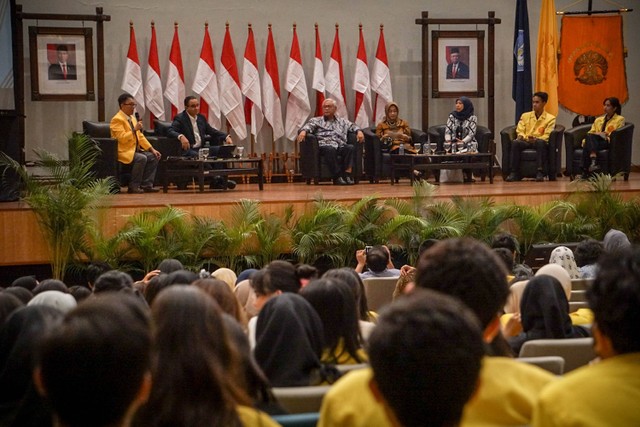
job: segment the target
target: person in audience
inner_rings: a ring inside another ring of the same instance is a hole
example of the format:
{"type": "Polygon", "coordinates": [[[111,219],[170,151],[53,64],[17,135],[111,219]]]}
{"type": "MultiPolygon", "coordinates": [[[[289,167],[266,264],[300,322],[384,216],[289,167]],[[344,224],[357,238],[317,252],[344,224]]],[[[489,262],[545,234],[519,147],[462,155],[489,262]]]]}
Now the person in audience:
{"type": "Polygon", "coordinates": [[[148,401],[139,411],[134,424],[140,426],[219,426],[254,425],[277,426],[266,414],[251,408],[251,401],[238,383],[240,376],[239,358],[222,320],[222,313],[217,303],[202,290],[192,286],[171,286],[161,292],[153,302],[151,313],[155,328],[153,334],[155,363],[151,370],[154,381],[148,401]]]}
{"type": "Polygon", "coordinates": [[[224,313],[226,313],[233,317],[243,328],[247,328],[247,318],[245,313],[234,293],[229,288],[228,284],[221,280],[208,278],[210,279],[199,279],[192,283],[192,285],[201,289],[204,291],[216,301],[224,313]]]}
{"type": "Polygon", "coordinates": [[[63,313],[53,307],[45,306],[32,306],[18,308],[9,316],[0,328],[0,426],[52,426],[50,409],[38,394],[33,381],[32,373],[38,342],[62,321],[63,313]]]}
{"type": "Polygon", "coordinates": [[[306,264],[300,264],[295,267],[296,269],[296,274],[300,280],[301,288],[303,288],[312,280],[318,278],[318,269],[312,265],[306,264]]]}
{"type": "MultiPolygon", "coordinates": [[[[477,129],[477,118],[474,112],[474,108],[473,104],[469,98],[463,96],[456,99],[454,110],[449,114],[444,132],[445,143],[456,144],[455,151],[460,153],[469,152],[477,152],[478,148],[478,143],[475,136],[477,129]]],[[[467,169],[463,171],[465,172],[464,182],[469,183],[474,182],[471,169],[467,169]]]]}
{"type": "Polygon", "coordinates": [[[514,264],[513,268],[510,272],[513,277],[513,280],[525,280],[534,276],[533,270],[530,267],[523,263],[518,263],[517,260],[520,250],[519,244],[515,236],[509,233],[502,232],[493,236],[492,240],[490,245],[492,249],[505,248],[509,250],[512,254],[514,264]]]}
{"type": "MultiPolygon", "coordinates": [[[[493,343],[500,334],[499,314],[507,298],[508,290],[506,271],[501,262],[489,247],[478,241],[467,238],[442,240],[422,254],[417,265],[415,288],[432,289],[457,298],[475,313],[483,328],[483,338],[486,343],[493,343]]],[[[463,416],[462,425],[524,425],[530,423],[535,402],[543,387],[555,379],[553,375],[537,367],[525,364],[506,357],[492,357],[484,357],[480,377],[480,386],[474,398],[466,405],[463,416]]],[[[389,426],[393,424],[386,418],[383,407],[376,402],[369,385],[372,378],[372,372],[369,368],[351,372],[335,384],[324,397],[320,413],[319,427],[336,426],[389,426]]]]}
{"type": "Polygon", "coordinates": [[[399,108],[397,103],[393,102],[388,102],[385,107],[385,115],[382,121],[376,125],[376,134],[385,149],[391,154],[398,154],[400,145],[404,145],[404,154],[418,154],[412,143],[411,129],[408,122],[399,118],[399,108]]]}
{"type": "Polygon", "coordinates": [[[14,286],[4,290],[3,293],[10,294],[15,296],[25,305],[33,298],[33,294],[28,289],[18,286],[14,286]]]}
{"type": "Polygon", "coordinates": [[[247,336],[242,326],[233,318],[229,315],[225,313],[223,316],[224,325],[231,341],[237,350],[240,368],[238,383],[240,386],[251,399],[254,407],[268,414],[273,415],[285,414],[286,412],[278,402],[272,391],[269,381],[256,362],[250,347],[247,336]]]}
{"type": "Polygon", "coordinates": [[[136,103],[132,95],[128,93],[123,93],[118,98],[119,111],[110,121],[111,137],[118,141],[118,161],[123,164],[132,164],[131,179],[128,188],[128,193],[133,194],[150,193],[159,192],[153,186],[157,168],[161,154],[151,145],[142,132],[143,124],[134,115],[136,103]]]}
{"type": "Polygon", "coordinates": [[[631,244],[626,234],[621,231],[614,229],[610,229],[605,235],[603,240],[603,244],[605,253],[611,253],[630,248],[631,244]]]}
{"type": "Polygon", "coordinates": [[[370,359],[373,375],[370,385],[373,392],[384,407],[388,419],[399,421],[392,424],[406,427],[431,426],[451,426],[458,425],[462,417],[464,406],[476,391],[484,353],[481,327],[475,315],[458,300],[438,292],[417,288],[412,295],[401,297],[381,313],[378,326],[372,334],[369,346],[371,355],[370,359]]]}
{"type": "Polygon", "coordinates": [[[16,310],[21,307],[25,305],[18,297],[9,293],[2,291],[0,294],[0,329],[7,318],[16,310]]]}
{"type": "Polygon", "coordinates": [[[544,180],[544,167],[548,163],[547,154],[547,148],[549,141],[550,134],[554,130],[556,122],[556,117],[545,111],[545,106],[548,100],[548,94],[545,92],[536,92],[533,96],[533,111],[523,113],[517,125],[516,134],[516,139],[512,141],[510,165],[511,169],[509,176],[505,179],[508,182],[518,181],[522,180],[519,174],[521,153],[526,148],[535,147],[537,154],[537,159],[536,163],[537,169],[535,180],[541,182],[544,180]]]}
{"type": "Polygon", "coordinates": [[[90,263],[87,267],[86,275],[88,288],[92,291],[94,286],[95,282],[99,276],[108,271],[114,270],[107,262],[94,261],[90,263]]]}
{"type": "Polygon", "coordinates": [[[609,149],[611,133],[625,125],[625,120],[621,113],[621,105],[620,100],[616,97],[608,97],[603,101],[604,111],[605,115],[597,117],[582,143],[583,147],[582,163],[583,171],[582,178],[587,179],[590,173],[598,172],[601,168],[597,161],[597,155],[598,151],[609,149]]]}
{"type": "Polygon", "coordinates": [[[587,298],[596,318],[592,328],[594,339],[594,349],[601,361],[573,371],[544,389],[537,403],[532,423],[534,427],[547,427],[577,425],[584,426],[640,426],[640,413],[638,406],[640,395],[640,248],[625,249],[615,254],[606,254],[599,263],[599,270],[593,284],[587,291],[587,298]]]}
{"type": "Polygon", "coordinates": [[[353,145],[347,143],[347,136],[348,132],[356,132],[357,143],[362,143],[364,140],[364,135],[358,126],[344,118],[336,116],[337,105],[335,100],[328,98],[322,103],[323,116],[311,118],[300,130],[297,137],[297,142],[302,143],[308,133],[314,134],[317,138],[321,155],[325,158],[326,163],[331,170],[334,185],[350,185],[354,184],[352,176],[353,167],[354,149],[353,145]]]}
{"type": "Polygon", "coordinates": [[[125,288],[132,289],[133,285],[133,280],[129,274],[118,270],[110,270],[98,277],[94,284],[93,293],[98,294],[104,292],[115,292],[120,291],[125,288]]]}
{"type": "Polygon", "coordinates": [[[590,335],[587,330],[579,326],[573,326],[569,314],[569,304],[564,290],[559,281],[553,277],[544,274],[535,277],[529,281],[524,290],[520,306],[520,314],[523,332],[514,337],[509,338],[508,341],[513,351],[517,355],[525,342],[537,339],[554,339],[586,337],[590,335]]]}
{"type": "Polygon", "coordinates": [[[71,294],[58,291],[45,291],[36,295],[29,301],[28,306],[43,305],[53,307],[65,314],[77,306],[77,303],[75,299],[71,294]]]}
{"type": "Polygon", "coordinates": [[[557,246],[552,252],[550,256],[549,263],[561,265],[569,274],[571,279],[580,279],[580,273],[578,270],[573,253],[573,251],[565,246],[557,246]]]}
{"type": "Polygon", "coordinates": [[[73,297],[76,301],[78,303],[79,303],[92,295],[92,292],[88,287],[77,285],[69,288],[69,292],[73,297]]]}
{"type": "Polygon", "coordinates": [[[151,341],[150,322],[147,308],[139,299],[121,294],[111,294],[88,301],[67,314],[60,326],[54,329],[41,345],[34,377],[38,390],[52,406],[56,425],[69,426],[128,427],[135,411],[148,398],[151,387],[151,341]]]}
{"type": "Polygon", "coordinates": [[[585,239],[578,244],[574,252],[575,259],[581,279],[591,279],[595,278],[597,270],[597,261],[604,252],[604,247],[602,243],[594,239],[585,239]]]}
{"type": "Polygon", "coordinates": [[[167,274],[166,281],[167,286],[176,284],[179,285],[189,285],[195,281],[199,278],[197,274],[191,271],[184,269],[180,270],[177,270],[167,274]]]}
{"type": "Polygon", "coordinates": [[[381,277],[393,277],[398,278],[400,275],[400,270],[396,269],[391,259],[391,255],[389,249],[383,245],[374,245],[361,250],[357,250],[356,255],[357,265],[354,270],[359,273],[362,279],[381,277]],[[365,266],[367,270],[365,271],[365,266]]]}
{"type": "Polygon", "coordinates": [[[32,292],[36,288],[39,283],[35,276],[23,276],[16,279],[12,282],[11,287],[19,287],[24,288],[32,292]]]}
{"type": "Polygon", "coordinates": [[[354,364],[363,363],[368,360],[366,353],[362,347],[362,339],[359,329],[356,305],[352,290],[347,284],[336,278],[331,279],[324,277],[311,282],[306,287],[301,289],[300,295],[308,301],[317,312],[323,324],[324,338],[324,347],[321,362],[331,364],[354,364]]]}
{"type": "Polygon", "coordinates": [[[514,266],[514,261],[512,252],[506,248],[494,248],[493,250],[499,258],[503,261],[506,268],[507,272],[512,273],[507,275],[507,280],[510,284],[516,277],[512,274],[514,266]]]}
{"type": "MultiPolygon", "coordinates": [[[[400,270],[400,277],[397,282],[394,290],[393,297],[394,299],[402,295],[405,291],[409,289],[408,286],[410,283],[412,287],[415,279],[415,272],[416,270],[414,266],[407,265],[403,265],[400,270]]],[[[418,259],[428,249],[440,240],[436,239],[426,239],[419,245],[418,250],[418,259]]]]}
{"type": "Polygon", "coordinates": [[[254,350],[255,359],[271,383],[275,387],[286,387],[305,386],[332,383],[340,376],[334,367],[323,365],[320,361],[323,349],[323,328],[321,319],[309,302],[299,295],[289,292],[268,300],[257,317],[256,332],[256,344],[254,350]]]}
{"type": "Polygon", "coordinates": [[[350,287],[356,302],[356,309],[360,333],[362,340],[366,343],[371,332],[375,326],[377,319],[377,315],[369,310],[364,285],[358,273],[348,267],[328,270],[322,277],[324,278],[340,280],[345,283],[350,287]]]}
{"type": "MultiPolygon", "coordinates": [[[[214,157],[218,155],[220,145],[226,144],[230,145],[234,143],[229,135],[214,128],[209,124],[205,116],[199,113],[200,104],[198,100],[195,96],[190,95],[184,98],[184,105],[185,109],[174,117],[168,135],[179,140],[182,147],[182,156],[189,158],[197,158],[199,155],[198,151],[202,148],[209,148],[209,156],[214,157]]],[[[236,187],[236,183],[221,176],[216,176],[211,184],[211,188],[227,188],[232,189],[236,187]]],[[[186,188],[186,183],[178,183],[180,189],[186,188]]]]}
{"type": "Polygon", "coordinates": [[[179,260],[171,258],[167,258],[162,260],[158,265],[157,270],[161,273],[169,274],[175,271],[179,270],[183,270],[184,268],[183,264],[179,260]]]}
{"type": "Polygon", "coordinates": [[[42,281],[36,287],[32,292],[34,296],[42,292],[49,291],[58,291],[64,293],[68,293],[68,288],[65,283],[59,280],[55,279],[46,279],[42,281]]]}

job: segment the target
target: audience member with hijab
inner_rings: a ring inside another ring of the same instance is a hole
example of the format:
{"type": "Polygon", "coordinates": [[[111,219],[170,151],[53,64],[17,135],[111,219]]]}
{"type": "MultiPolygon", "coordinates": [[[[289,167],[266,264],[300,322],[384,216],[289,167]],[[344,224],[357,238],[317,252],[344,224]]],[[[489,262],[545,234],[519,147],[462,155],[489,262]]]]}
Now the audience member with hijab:
{"type": "Polygon", "coordinates": [[[63,313],[52,307],[39,305],[19,308],[10,315],[0,329],[0,426],[51,426],[51,414],[43,399],[39,396],[32,379],[32,373],[37,345],[44,336],[62,321],[63,313]]]}
{"type": "Polygon", "coordinates": [[[557,246],[552,252],[550,256],[549,263],[552,264],[557,264],[561,266],[568,272],[571,279],[580,279],[581,277],[580,271],[578,269],[573,252],[565,246],[557,246]]]}
{"type": "Polygon", "coordinates": [[[523,332],[516,336],[507,339],[516,356],[526,341],[538,339],[555,339],[589,337],[588,331],[580,326],[573,326],[569,314],[569,306],[565,291],[559,281],[553,277],[546,275],[540,275],[531,279],[525,288],[520,305],[521,320],[523,332]]]}
{"type": "Polygon", "coordinates": [[[65,314],[77,306],[76,300],[71,294],[58,291],[46,291],[40,293],[29,301],[28,306],[41,305],[53,307],[65,314]]]}
{"type": "Polygon", "coordinates": [[[610,229],[606,234],[603,240],[604,249],[605,253],[610,253],[630,248],[631,244],[626,234],[621,231],[614,229],[610,229]]]}
{"type": "Polygon", "coordinates": [[[309,302],[299,295],[291,293],[285,293],[271,299],[265,304],[257,318],[256,333],[256,345],[254,351],[255,359],[271,383],[275,387],[287,387],[317,385],[332,383],[340,376],[335,367],[322,365],[320,361],[323,349],[323,327],[320,318],[309,302]]]}
{"type": "Polygon", "coordinates": [[[211,277],[216,279],[221,280],[227,284],[232,292],[236,285],[237,279],[237,275],[233,270],[226,268],[219,268],[211,273],[211,277]]]}
{"type": "Polygon", "coordinates": [[[394,102],[388,102],[385,107],[385,115],[382,122],[378,123],[376,127],[376,134],[381,141],[384,148],[388,150],[390,154],[398,154],[400,146],[403,145],[405,154],[418,154],[412,145],[411,130],[407,121],[399,118],[399,106],[394,102]]]}
{"type": "MultiPolygon", "coordinates": [[[[456,100],[455,109],[449,114],[445,130],[445,142],[456,146],[455,151],[460,152],[477,152],[478,148],[478,144],[476,139],[477,123],[477,118],[474,113],[474,108],[470,99],[463,96],[456,100]]],[[[473,182],[472,174],[472,170],[464,170],[465,175],[464,182],[473,182]]]]}

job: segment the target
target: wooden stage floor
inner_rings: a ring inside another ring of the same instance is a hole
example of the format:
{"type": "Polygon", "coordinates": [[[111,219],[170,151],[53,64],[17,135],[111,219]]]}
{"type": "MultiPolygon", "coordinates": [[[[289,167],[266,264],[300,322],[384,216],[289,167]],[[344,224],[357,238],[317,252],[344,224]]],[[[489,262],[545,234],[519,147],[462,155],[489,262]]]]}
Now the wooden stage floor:
{"type": "MultiPolygon", "coordinates": [[[[257,183],[239,184],[233,191],[207,190],[201,194],[193,186],[181,192],[170,186],[169,192],[137,195],[119,194],[109,198],[110,205],[105,226],[106,233],[114,232],[123,226],[129,216],[141,211],[171,205],[194,214],[224,219],[233,205],[240,199],[260,200],[263,212],[280,214],[290,205],[298,212],[303,212],[320,194],[324,199],[350,203],[367,196],[372,196],[382,199],[396,198],[409,199],[413,196],[413,190],[407,179],[401,179],[399,184],[391,186],[389,179],[377,184],[370,184],[366,180],[355,186],[335,186],[328,182],[315,185],[302,182],[286,183],[265,183],[263,192],[259,191],[257,183]]],[[[489,197],[497,203],[507,202],[525,205],[535,205],[548,201],[562,199],[575,190],[575,184],[565,177],[540,183],[530,180],[513,183],[504,182],[498,175],[491,185],[488,180],[482,182],[476,177],[477,182],[470,184],[440,184],[435,191],[434,199],[447,199],[454,196],[478,198],[489,197]]],[[[33,214],[23,202],[0,203],[0,224],[2,231],[0,242],[0,266],[48,263],[48,252],[44,241],[39,231],[33,214]]],[[[631,173],[629,181],[619,180],[613,183],[613,189],[627,199],[640,196],[640,173],[631,173]]]]}

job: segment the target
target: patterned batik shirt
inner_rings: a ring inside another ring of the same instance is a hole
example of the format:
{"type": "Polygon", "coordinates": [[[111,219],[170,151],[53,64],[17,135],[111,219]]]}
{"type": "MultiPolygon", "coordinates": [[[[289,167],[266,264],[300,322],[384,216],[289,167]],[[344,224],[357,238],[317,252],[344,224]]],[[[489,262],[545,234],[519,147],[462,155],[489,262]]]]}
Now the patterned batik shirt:
{"type": "Polygon", "coordinates": [[[354,124],[345,119],[336,117],[332,120],[327,120],[322,116],[310,118],[310,120],[299,130],[314,134],[318,139],[319,146],[330,146],[337,148],[347,143],[347,134],[349,131],[353,132],[357,132],[361,129],[354,124]]]}

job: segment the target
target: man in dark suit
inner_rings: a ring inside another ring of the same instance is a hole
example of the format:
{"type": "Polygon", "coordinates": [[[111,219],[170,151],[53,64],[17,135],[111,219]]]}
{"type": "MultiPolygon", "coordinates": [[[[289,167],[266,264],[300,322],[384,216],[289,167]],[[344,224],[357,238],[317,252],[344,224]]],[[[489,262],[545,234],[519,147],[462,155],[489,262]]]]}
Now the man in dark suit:
{"type": "MultiPolygon", "coordinates": [[[[199,113],[199,100],[194,96],[187,96],[184,101],[185,110],[176,115],[168,132],[169,136],[176,138],[182,143],[182,155],[185,157],[198,157],[198,152],[200,148],[209,148],[209,156],[216,156],[220,145],[225,144],[233,144],[230,136],[212,127],[203,115],[199,113]]],[[[230,180],[225,180],[220,177],[215,177],[212,183],[212,188],[226,187],[231,189],[235,187],[235,182],[230,180]]],[[[179,188],[183,185],[179,183],[179,188]]]]}
{"type": "Polygon", "coordinates": [[[57,46],[56,50],[57,56],[57,62],[50,65],[48,69],[48,80],[77,80],[76,66],[68,63],[69,54],[67,46],[63,44],[57,46]]]}
{"type": "Polygon", "coordinates": [[[464,63],[460,61],[460,53],[458,47],[452,47],[450,51],[450,62],[447,67],[446,74],[446,79],[469,79],[469,67],[464,63]]]}

